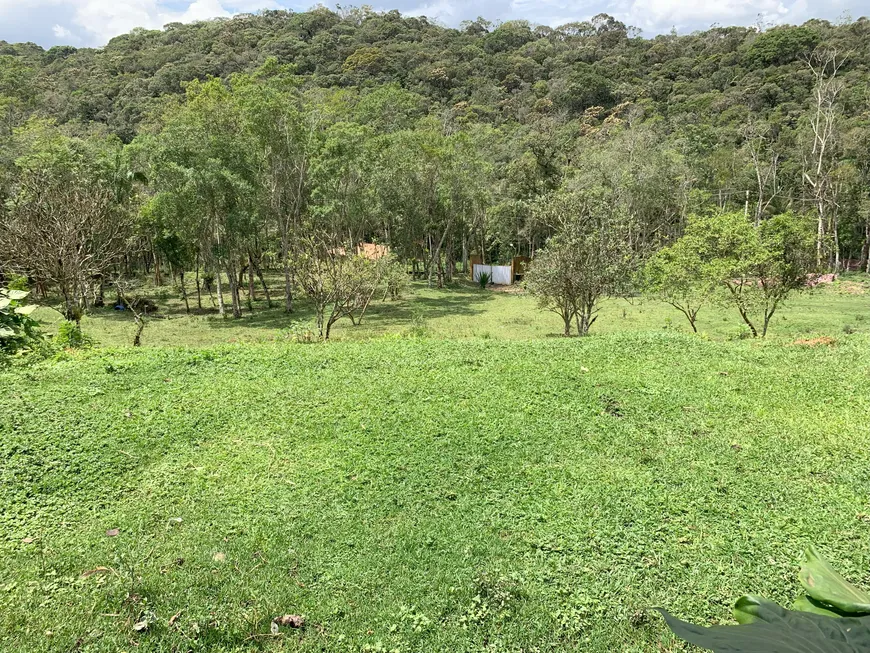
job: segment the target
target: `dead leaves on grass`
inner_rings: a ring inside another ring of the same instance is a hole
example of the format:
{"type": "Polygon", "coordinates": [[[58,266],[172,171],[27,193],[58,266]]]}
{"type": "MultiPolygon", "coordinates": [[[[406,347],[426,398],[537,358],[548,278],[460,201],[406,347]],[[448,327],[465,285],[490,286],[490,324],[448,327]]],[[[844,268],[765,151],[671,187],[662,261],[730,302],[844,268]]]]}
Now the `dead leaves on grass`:
{"type": "Polygon", "coordinates": [[[287,614],[273,618],[270,627],[271,634],[275,635],[279,634],[281,627],[287,627],[295,629],[300,629],[304,627],[305,623],[304,617],[300,615],[293,615],[287,614]]]}
{"type": "Polygon", "coordinates": [[[96,575],[102,575],[111,573],[115,573],[113,569],[103,566],[98,566],[94,568],[83,572],[80,577],[85,578],[96,575]]]}

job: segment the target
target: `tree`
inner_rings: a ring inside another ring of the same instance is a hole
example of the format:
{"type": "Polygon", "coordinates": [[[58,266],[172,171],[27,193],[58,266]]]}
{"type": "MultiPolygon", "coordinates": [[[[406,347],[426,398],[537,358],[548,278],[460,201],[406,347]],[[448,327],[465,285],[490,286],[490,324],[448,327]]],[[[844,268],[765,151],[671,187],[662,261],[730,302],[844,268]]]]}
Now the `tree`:
{"type": "Polygon", "coordinates": [[[132,224],[128,212],[116,204],[112,190],[104,183],[72,169],[25,170],[6,216],[0,216],[0,255],[8,267],[56,286],[64,299],[64,314],[67,319],[78,321],[88,304],[88,294],[94,282],[99,283],[117,265],[128,250],[132,224]]]}
{"type": "Polygon", "coordinates": [[[838,233],[835,208],[837,204],[838,187],[833,177],[836,164],[835,148],[837,141],[838,99],[844,88],[844,82],[837,75],[846,58],[836,50],[816,51],[806,60],[815,80],[813,95],[813,107],[810,119],[812,147],[805,154],[805,160],[803,177],[809,187],[815,201],[817,217],[816,265],[821,267],[826,237],[829,233],[833,239],[833,260],[829,262],[835,271],[839,269],[839,252],[838,233]]]}
{"type": "Polygon", "coordinates": [[[757,197],[754,214],[755,225],[758,226],[766,209],[777,196],[780,190],[777,183],[777,176],[781,154],[774,148],[775,142],[775,131],[771,125],[757,122],[750,122],[744,127],[743,135],[755,175],[757,191],[757,197]]]}
{"type": "Polygon", "coordinates": [[[231,90],[219,80],[214,79],[203,83],[196,82],[189,85],[185,104],[170,109],[164,117],[165,126],[156,139],[146,141],[150,151],[151,177],[156,190],[164,194],[164,205],[173,207],[169,214],[175,216],[171,231],[188,234],[196,239],[203,259],[216,277],[219,311],[222,317],[225,313],[221,271],[227,272],[233,317],[241,317],[240,284],[240,262],[247,254],[249,241],[255,228],[254,192],[255,182],[251,157],[253,149],[247,139],[239,109],[231,90]]]}
{"type": "Polygon", "coordinates": [[[614,214],[594,198],[579,192],[568,193],[560,192],[543,197],[534,208],[540,220],[558,227],[543,249],[539,250],[525,273],[524,284],[527,290],[536,297],[541,308],[555,312],[563,319],[565,337],[570,335],[572,319],[576,324],[578,335],[586,335],[597,318],[600,300],[607,295],[617,294],[625,290],[631,275],[634,255],[631,249],[629,221],[619,214],[614,214]]]}
{"type": "Polygon", "coordinates": [[[712,299],[718,286],[718,282],[710,278],[705,269],[706,262],[698,255],[704,244],[696,231],[692,229],[674,243],[657,251],[646,264],[643,273],[642,285],[647,292],[677,309],[686,317],[693,331],[697,333],[697,317],[701,308],[712,299]]]}
{"type": "Polygon", "coordinates": [[[817,268],[814,260],[812,230],[806,218],[790,213],[776,215],[755,226],[740,212],[691,217],[684,236],[674,245],[683,251],[685,268],[698,272],[702,284],[715,284],[724,289],[724,301],[736,308],[741,318],[754,337],[765,337],[774,314],[789,296],[804,289],[817,268]]]}
{"type": "MultiPolygon", "coordinates": [[[[284,277],[285,311],[293,312],[293,285],[291,259],[293,239],[306,212],[311,191],[310,174],[318,143],[318,134],[325,120],[319,107],[306,103],[298,90],[299,81],[290,69],[278,66],[274,59],[269,59],[256,76],[239,76],[234,79],[234,86],[240,102],[245,129],[253,144],[255,176],[260,208],[268,222],[277,226],[280,239],[280,256],[284,277]]],[[[256,257],[250,256],[250,265],[254,265],[256,257]]]]}
{"type": "Polygon", "coordinates": [[[372,298],[378,289],[388,264],[388,258],[373,260],[354,251],[353,247],[336,243],[328,234],[309,227],[297,240],[293,260],[294,275],[299,286],[313,304],[318,335],[324,340],[328,340],[335,323],[346,316],[355,324],[359,324],[372,298]]]}

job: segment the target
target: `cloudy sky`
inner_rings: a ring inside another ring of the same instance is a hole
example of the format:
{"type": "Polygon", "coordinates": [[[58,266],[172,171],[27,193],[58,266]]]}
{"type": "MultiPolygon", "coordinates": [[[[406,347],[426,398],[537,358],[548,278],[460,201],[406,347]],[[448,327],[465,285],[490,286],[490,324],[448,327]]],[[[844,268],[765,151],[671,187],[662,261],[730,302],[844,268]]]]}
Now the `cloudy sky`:
{"type": "MultiPolygon", "coordinates": [[[[398,9],[406,14],[425,15],[452,26],[481,15],[490,20],[526,19],[537,24],[557,25],[576,20],[583,20],[602,12],[608,13],[631,25],[641,28],[646,37],[676,28],[680,33],[706,28],[714,24],[800,23],[812,17],[834,20],[870,14],[869,0],[475,0],[369,0],[351,4],[372,4],[378,9],[398,9]]],[[[136,27],[159,28],[169,22],[198,20],[267,8],[286,8],[299,11],[310,7],[315,1],[276,0],[0,0],[0,39],[12,42],[33,41],[45,47],[57,44],[70,44],[78,46],[101,46],[114,36],[136,27]]]]}

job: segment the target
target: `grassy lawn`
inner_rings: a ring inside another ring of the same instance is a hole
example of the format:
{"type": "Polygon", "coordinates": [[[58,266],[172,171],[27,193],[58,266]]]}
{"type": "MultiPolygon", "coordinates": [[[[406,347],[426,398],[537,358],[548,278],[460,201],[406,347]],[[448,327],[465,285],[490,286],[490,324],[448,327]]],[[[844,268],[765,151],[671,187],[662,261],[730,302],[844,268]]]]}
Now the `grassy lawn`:
{"type": "MultiPolygon", "coordinates": [[[[533,298],[526,295],[482,290],[466,281],[444,289],[429,289],[423,282],[416,282],[403,301],[373,302],[361,325],[355,327],[347,320],[338,321],[332,334],[335,340],[362,340],[387,334],[425,333],[438,338],[532,339],[560,335],[562,327],[559,316],[537,309],[533,298]]],[[[204,296],[205,313],[186,315],[177,290],[169,286],[147,289],[147,295],[156,299],[161,310],[148,324],[142,339],[145,346],[210,346],[223,343],[277,342],[289,340],[294,332],[313,327],[312,313],[304,300],[297,303],[298,311],[290,316],[281,307],[280,295],[275,308],[268,309],[260,296],[253,314],[245,310],[241,320],[219,319],[208,298],[204,296]]],[[[794,297],[776,314],[769,334],[771,338],[788,340],[815,335],[840,335],[844,330],[870,333],[870,279],[865,275],[849,275],[842,281],[794,297]]],[[[690,332],[684,316],[670,306],[653,300],[606,300],[591,333],[603,333],[662,329],[690,332]]],[[[83,320],[83,330],[104,346],[131,346],[135,328],[131,314],[107,309],[95,311],[83,320]]],[[[734,309],[711,306],[703,309],[699,318],[699,331],[714,339],[734,339],[747,332],[734,309]]],[[[37,314],[50,331],[61,316],[55,310],[41,309],[37,314]]],[[[280,282],[272,279],[273,293],[279,294],[280,282]]]]}
{"type": "MultiPolygon", "coordinates": [[[[813,542],[852,581],[870,582],[870,334],[841,332],[860,310],[857,298],[831,294],[804,298],[816,317],[804,316],[796,301],[780,326],[820,324],[837,335],[835,345],[812,347],[770,342],[707,340],[661,328],[664,311],[629,306],[628,313],[646,333],[607,333],[584,339],[543,338],[505,341],[509,319],[528,336],[555,331],[524,297],[484,295],[439,315],[439,294],[421,290],[406,305],[389,307],[408,316],[374,316],[361,331],[401,331],[413,323],[414,306],[426,305],[425,326],[434,333],[455,329],[465,339],[387,336],[366,342],[229,344],[206,348],[96,349],[0,375],[0,650],[5,652],[76,651],[626,651],[681,650],[647,606],[665,605],[679,616],[707,622],[728,619],[733,600],[747,590],[785,602],[795,594],[795,562],[802,547],[813,542]],[[270,619],[281,614],[304,614],[306,628],[270,634],[270,619]]],[[[193,333],[194,318],[172,318],[187,325],[173,336],[187,344],[243,338],[240,323],[207,320],[193,333]]],[[[87,322],[105,343],[122,343],[119,325],[110,313],[87,322]]],[[[263,341],[281,332],[284,317],[258,316],[263,341]]],[[[161,344],[171,336],[156,320],[146,331],[146,343],[161,344]]],[[[620,325],[619,304],[601,317],[601,332],[620,325]]],[[[736,327],[710,321],[703,326],[718,335],[736,327]]]]}

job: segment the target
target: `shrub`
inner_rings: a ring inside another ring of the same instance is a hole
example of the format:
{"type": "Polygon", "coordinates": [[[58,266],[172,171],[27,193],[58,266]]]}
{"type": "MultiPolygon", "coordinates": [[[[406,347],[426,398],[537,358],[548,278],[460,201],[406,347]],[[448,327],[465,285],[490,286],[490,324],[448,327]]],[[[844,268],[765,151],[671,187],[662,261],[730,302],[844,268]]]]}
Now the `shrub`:
{"type": "Polygon", "coordinates": [[[490,273],[485,272],[481,272],[478,277],[477,281],[481,289],[485,289],[490,282],[491,281],[491,277],[490,273]]]}
{"type": "Polygon", "coordinates": [[[7,290],[16,290],[28,292],[29,290],[29,286],[28,281],[26,276],[21,275],[19,276],[14,276],[9,279],[7,286],[7,290]]]}
{"type": "Polygon", "coordinates": [[[25,290],[11,289],[0,289],[0,356],[15,354],[30,347],[41,339],[37,321],[30,317],[31,313],[36,309],[36,305],[22,305],[21,301],[30,294],[25,290]]]}
{"type": "Polygon", "coordinates": [[[383,301],[390,300],[400,300],[408,292],[410,285],[407,272],[404,264],[392,256],[385,268],[383,277],[384,291],[383,301]]]}
{"type": "Polygon", "coordinates": [[[80,324],[74,321],[69,320],[65,320],[59,324],[58,331],[54,338],[54,343],[59,347],[65,349],[85,349],[94,346],[94,339],[84,334],[81,329],[80,324]]]}
{"type": "Polygon", "coordinates": [[[281,331],[280,336],[282,339],[294,342],[308,344],[320,341],[320,338],[310,323],[306,323],[294,321],[285,329],[281,331]]]}

